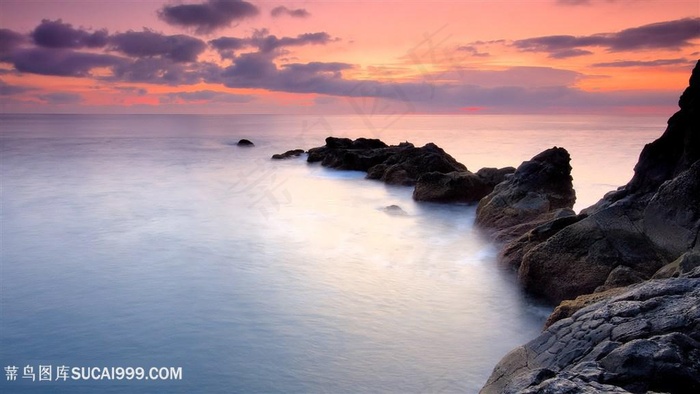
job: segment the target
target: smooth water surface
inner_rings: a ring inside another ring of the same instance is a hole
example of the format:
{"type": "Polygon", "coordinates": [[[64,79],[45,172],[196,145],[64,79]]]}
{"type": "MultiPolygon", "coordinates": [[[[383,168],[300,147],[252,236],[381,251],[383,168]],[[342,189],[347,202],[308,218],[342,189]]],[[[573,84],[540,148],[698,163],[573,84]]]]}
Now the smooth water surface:
{"type": "Polygon", "coordinates": [[[419,204],[411,200],[411,189],[365,180],[362,173],[329,170],[297,159],[272,161],[270,155],[290,149],[320,146],[327,135],[377,137],[391,144],[409,140],[419,146],[432,140],[475,172],[479,167],[517,165],[552,145],[563,146],[571,151],[578,210],[595,202],[603,193],[627,182],[642,146],[662,133],[665,124],[658,119],[466,116],[412,116],[390,121],[354,117],[103,115],[4,115],[0,116],[1,222],[0,278],[1,282],[0,364],[20,367],[18,381],[0,380],[0,391],[7,392],[415,392],[477,392],[503,354],[537,335],[550,308],[535,303],[520,292],[511,273],[500,270],[495,260],[498,249],[473,228],[474,206],[419,204]],[[85,366],[182,367],[182,381],[75,381],[33,382],[21,378],[23,366],[85,366]],[[241,148],[235,144],[242,137],[255,141],[256,148],[241,148]],[[402,213],[384,209],[391,205],[401,206],[402,213]]]}

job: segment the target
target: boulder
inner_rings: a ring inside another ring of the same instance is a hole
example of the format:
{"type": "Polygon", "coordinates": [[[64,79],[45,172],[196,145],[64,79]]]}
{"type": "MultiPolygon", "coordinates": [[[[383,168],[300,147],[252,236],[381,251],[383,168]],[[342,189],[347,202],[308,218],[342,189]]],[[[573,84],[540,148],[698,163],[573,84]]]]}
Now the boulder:
{"type": "Polygon", "coordinates": [[[480,393],[484,394],[533,393],[641,393],[647,392],[684,393],[700,393],[700,299],[700,267],[684,277],[649,281],[629,287],[620,295],[607,294],[601,301],[585,306],[548,327],[540,336],[507,354],[498,364],[480,393]]]}
{"type": "Polygon", "coordinates": [[[237,142],[237,146],[242,147],[251,147],[255,146],[253,142],[247,139],[241,139],[237,142]]]}
{"type": "Polygon", "coordinates": [[[298,157],[305,153],[306,152],[302,149],[297,149],[293,150],[290,150],[280,154],[274,154],[271,158],[276,160],[280,160],[287,159],[294,157],[298,157]]]}
{"type": "Polygon", "coordinates": [[[432,172],[422,175],[418,180],[414,189],[413,198],[418,201],[447,202],[477,203],[482,198],[491,193],[496,185],[504,180],[507,175],[515,171],[514,167],[508,167],[503,169],[491,168],[483,168],[475,174],[468,171],[456,171],[448,173],[432,172]]]}
{"type": "Polygon", "coordinates": [[[567,151],[563,148],[554,147],[537,155],[530,160],[522,163],[510,177],[496,186],[493,191],[479,202],[477,209],[476,223],[484,228],[497,231],[535,220],[543,215],[561,208],[572,208],[575,201],[575,194],[572,183],[570,157],[567,151]]]}
{"type": "Polygon", "coordinates": [[[665,258],[628,215],[624,207],[613,206],[569,225],[552,235],[545,241],[531,248],[523,257],[518,273],[519,280],[525,289],[556,304],[563,300],[594,292],[597,288],[604,285],[615,268],[625,266],[635,270],[643,279],[648,279],[667,262],[665,258]]]}
{"type": "Polygon", "coordinates": [[[417,182],[413,194],[413,199],[419,201],[448,202],[454,202],[475,203],[494,189],[488,185],[477,175],[468,171],[455,172],[448,173],[432,172],[422,175],[417,182]]]}

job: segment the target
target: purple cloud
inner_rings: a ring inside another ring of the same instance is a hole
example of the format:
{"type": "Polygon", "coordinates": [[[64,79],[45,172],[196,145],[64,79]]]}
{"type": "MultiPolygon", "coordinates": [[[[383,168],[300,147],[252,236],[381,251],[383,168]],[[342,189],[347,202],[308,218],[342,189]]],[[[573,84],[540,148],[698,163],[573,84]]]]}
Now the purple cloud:
{"type": "Polygon", "coordinates": [[[46,103],[51,104],[63,105],[68,104],[77,104],[82,102],[83,100],[82,96],[78,94],[72,93],[56,92],[58,93],[50,93],[37,96],[38,98],[46,103]]]}
{"type": "Polygon", "coordinates": [[[32,88],[15,85],[11,85],[0,79],[0,96],[10,96],[20,94],[28,91],[35,90],[32,88]]]}
{"type": "Polygon", "coordinates": [[[272,9],[270,13],[271,17],[278,17],[286,15],[291,17],[298,18],[305,18],[310,16],[310,13],[304,9],[290,9],[284,6],[279,6],[272,9]]]}
{"type": "Polygon", "coordinates": [[[196,38],[184,35],[174,35],[168,36],[148,30],[140,32],[131,31],[113,35],[108,39],[112,49],[119,51],[129,56],[142,58],[147,57],[161,56],[172,60],[176,62],[195,62],[197,58],[206,48],[205,42],[196,38]]]}
{"type": "Polygon", "coordinates": [[[686,18],[677,20],[662,22],[626,29],[616,33],[606,33],[582,36],[559,35],[538,37],[514,41],[513,45],[522,51],[541,52],[549,52],[551,57],[567,57],[584,55],[591,52],[581,49],[583,47],[602,47],[611,52],[633,51],[655,49],[677,50],[692,45],[691,40],[700,38],[700,18],[686,18]]]}
{"type": "Polygon", "coordinates": [[[255,16],[259,13],[258,8],[252,4],[248,2],[240,0],[208,0],[203,3],[195,4],[166,5],[158,11],[158,16],[167,23],[173,25],[188,28],[193,28],[197,34],[208,34],[222,28],[230,26],[232,22],[255,16]]]}
{"type": "Polygon", "coordinates": [[[159,100],[162,103],[175,103],[179,101],[190,103],[203,101],[207,102],[230,103],[247,103],[255,99],[250,95],[245,95],[207,90],[200,90],[202,91],[188,92],[176,92],[163,95],[159,100]]]}
{"type": "Polygon", "coordinates": [[[660,66],[683,65],[691,65],[694,63],[692,61],[682,58],[678,58],[674,59],[660,59],[648,61],[618,61],[612,62],[596,63],[591,66],[596,67],[615,67],[619,68],[634,67],[656,67],[660,66]]]}
{"type": "Polygon", "coordinates": [[[195,84],[205,80],[209,80],[215,82],[221,70],[219,67],[213,64],[204,62],[187,64],[174,62],[172,60],[160,57],[147,57],[137,59],[131,62],[126,62],[116,65],[112,68],[113,75],[102,79],[114,81],[147,83],[152,84],[162,84],[174,86],[195,84]]]}
{"type": "Polygon", "coordinates": [[[124,63],[125,59],[110,55],[78,52],[68,49],[46,48],[30,48],[32,49],[17,50],[12,54],[11,61],[17,71],[45,75],[81,77],[89,76],[92,69],[102,67],[113,67],[124,63]]]}
{"type": "Polygon", "coordinates": [[[108,34],[106,30],[100,30],[90,33],[86,31],[73,28],[71,24],[64,23],[59,19],[55,21],[44,19],[35,29],[31,34],[32,39],[36,45],[49,48],[83,48],[81,47],[96,48],[106,46],[108,34]]]}
{"type": "Polygon", "coordinates": [[[8,29],[0,29],[0,62],[11,62],[12,52],[17,48],[18,48],[27,41],[25,36],[21,34],[8,29]]]}

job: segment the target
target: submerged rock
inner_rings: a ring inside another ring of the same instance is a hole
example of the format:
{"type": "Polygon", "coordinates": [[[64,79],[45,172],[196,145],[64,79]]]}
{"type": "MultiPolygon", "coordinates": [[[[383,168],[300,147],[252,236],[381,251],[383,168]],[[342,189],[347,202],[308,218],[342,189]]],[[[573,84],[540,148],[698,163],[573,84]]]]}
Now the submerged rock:
{"type": "Polygon", "coordinates": [[[692,393],[700,392],[700,278],[700,267],[685,277],[650,281],[630,287],[620,295],[611,296],[577,311],[569,317],[559,320],[544,331],[539,337],[512,351],[501,360],[483,388],[480,394],[525,393],[641,393],[645,392],[692,393]]]}

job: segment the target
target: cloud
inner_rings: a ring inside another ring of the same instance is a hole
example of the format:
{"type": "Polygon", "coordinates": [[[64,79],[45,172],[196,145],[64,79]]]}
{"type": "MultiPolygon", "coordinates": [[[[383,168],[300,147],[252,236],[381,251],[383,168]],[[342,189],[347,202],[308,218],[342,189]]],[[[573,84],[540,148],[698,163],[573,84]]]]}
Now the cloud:
{"type": "Polygon", "coordinates": [[[81,95],[74,93],[70,93],[59,92],[55,93],[50,93],[36,96],[41,100],[48,104],[56,104],[60,105],[69,104],[77,104],[82,103],[83,99],[81,95]]]}
{"type": "Polygon", "coordinates": [[[295,37],[285,37],[279,38],[274,35],[268,35],[268,30],[264,29],[256,32],[250,40],[250,41],[254,46],[258,47],[259,51],[265,53],[274,51],[279,48],[292,46],[315,45],[323,45],[333,41],[333,40],[329,34],[325,32],[309,33],[301,34],[295,37]]]}
{"type": "Polygon", "coordinates": [[[19,33],[13,31],[9,29],[2,28],[0,31],[0,61],[3,61],[4,58],[10,55],[13,50],[19,47],[27,41],[26,37],[19,33]]]}
{"type": "Polygon", "coordinates": [[[108,34],[106,30],[100,30],[90,33],[86,31],[73,28],[71,24],[64,23],[59,19],[54,21],[43,19],[40,25],[30,34],[35,44],[42,47],[53,48],[84,48],[82,47],[95,48],[106,46],[108,34]]]}
{"type": "Polygon", "coordinates": [[[239,0],[208,0],[202,3],[192,4],[166,5],[158,11],[158,16],[167,23],[173,25],[188,28],[193,28],[197,34],[209,34],[219,29],[230,26],[233,22],[256,16],[259,12],[258,8],[254,5],[245,1],[239,0]]]}
{"type": "Polygon", "coordinates": [[[305,18],[310,16],[310,13],[304,9],[290,9],[284,6],[279,6],[272,9],[270,13],[271,17],[278,17],[286,15],[291,17],[298,18],[305,18]]]}
{"type": "Polygon", "coordinates": [[[103,77],[104,80],[112,81],[133,82],[176,86],[179,85],[190,85],[198,83],[204,80],[208,80],[214,83],[218,80],[218,76],[221,68],[211,63],[204,62],[187,64],[174,62],[169,59],[157,57],[152,58],[141,58],[131,62],[125,62],[115,65],[112,69],[113,75],[109,77],[103,77]]]}
{"type": "Polygon", "coordinates": [[[691,40],[700,38],[700,18],[685,18],[672,21],[661,22],[623,30],[616,33],[604,33],[585,36],[558,35],[537,37],[514,41],[513,45],[522,51],[539,52],[549,52],[550,57],[557,58],[586,55],[592,52],[580,48],[591,47],[604,47],[610,52],[615,52],[664,49],[669,50],[677,50],[692,45],[691,40]]]}
{"type": "Polygon", "coordinates": [[[172,35],[168,36],[148,30],[145,30],[140,32],[130,31],[113,35],[109,37],[110,49],[119,51],[129,56],[142,58],[147,57],[161,56],[172,60],[176,62],[195,62],[200,54],[206,49],[206,43],[196,38],[185,35],[172,35]]]}
{"type": "Polygon", "coordinates": [[[612,62],[596,63],[591,66],[596,67],[611,67],[615,68],[638,67],[656,67],[660,66],[681,65],[689,65],[694,63],[684,58],[677,58],[675,59],[660,59],[649,61],[618,61],[612,62]]]}
{"type": "Polygon", "coordinates": [[[10,96],[19,94],[24,93],[28,91],[34,90],[33,88],[8,84],[4,81],[0,79],[0,96],[10,96]]]}
{"type": "Polygon", "coordinates": [[[472,56],[477,57],[486,57],[490,56],[490,54],[485,52],[479,52],[478,48],[474,45],[463,45],[465,46],[460,46],[456,49],[459,51],[465,52],[472,56]]]}
{"type": "Polygon", "coordinates": [[[267,29],[262,29],[254,32],[252,36],[247,38],[225,37],[221,37],[208,42],[220,55],[224,59],[235,59],[235,52],[248,47],[256,47],[259,53],[265,53],[277,55],[282,54],[278,50],[285,47],[311,45],[324,45],[338,40],[332,38],[328,33],[324,32],[309,33],[301,34],[295,37],[283,37],[279,38],[274,35],[270,35],[267,29]]]}
{"type": "Polygon", "coordinates": [[[186,92],[179,92],[169,93],[162,95],[159,101],[162,103],[192,103],[205,102],[228,103],[247,103],[254,100],[254,96],[207,90],[200,90],[202,91],[186,92]]]}
{"type": "Polygon", "coordinates": [[[29,48],[31,49],[16,50],[10,59],[17,71],[44,75],[82,77],[89,76],[92,69],[102,67],[111,67],[124,64],[125,59],[110,55],[78,52],[68,49],[46,48],[29,48]]]}

